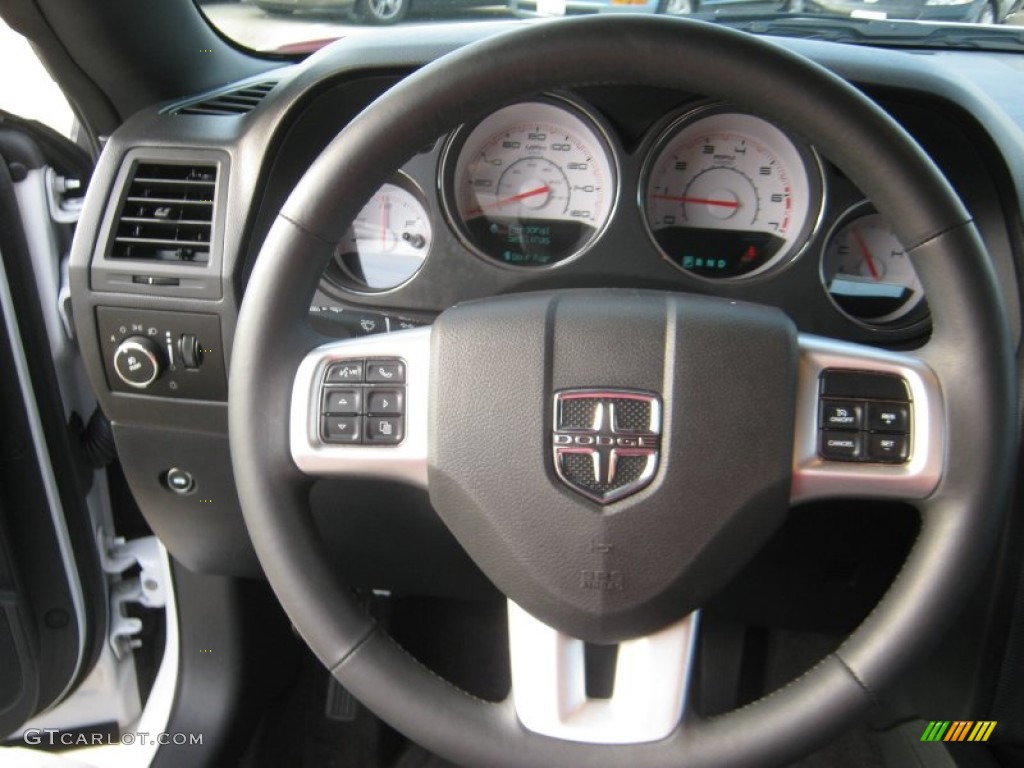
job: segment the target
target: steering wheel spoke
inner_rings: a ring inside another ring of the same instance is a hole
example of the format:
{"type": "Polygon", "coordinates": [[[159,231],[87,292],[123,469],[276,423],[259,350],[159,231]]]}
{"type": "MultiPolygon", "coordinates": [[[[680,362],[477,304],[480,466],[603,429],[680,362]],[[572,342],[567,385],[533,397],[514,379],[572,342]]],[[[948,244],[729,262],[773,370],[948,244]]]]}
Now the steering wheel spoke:
{"type": "Polygon", "coordinates": [[[800,356],[791,500],[794,504],[827,497],[850,497],[922,500],[934,493],[943,474],[945,422],[942,392],[936,375],[926,363],[912,354],[891,352],[804,334],[799,337],[800,356]]]}
{"type": "Polygon", "coordinates": [[[290,415],[290,448],[293,461],[300,470],[310,475],[372,477],[399,481],[425,488],[427,481],[427,415],[431,328],[421,328],[388,334],[326,343],[308,352],[298,367],[293,384],[290,415]]]}
{"type": "Polygon", "coordinates": [[[659,741],[677,729],[684,714],[691,677],[698,619],[696,611],[656,633],[618,643],[612,696],[605,698],[589,698],[586,693],[585,644],[536,619],[513,601],[508,601],[509,639],[513,702],[520,722],[529,730],[539,734],[565,740],[595,744],[626,744],[659,741]]]}

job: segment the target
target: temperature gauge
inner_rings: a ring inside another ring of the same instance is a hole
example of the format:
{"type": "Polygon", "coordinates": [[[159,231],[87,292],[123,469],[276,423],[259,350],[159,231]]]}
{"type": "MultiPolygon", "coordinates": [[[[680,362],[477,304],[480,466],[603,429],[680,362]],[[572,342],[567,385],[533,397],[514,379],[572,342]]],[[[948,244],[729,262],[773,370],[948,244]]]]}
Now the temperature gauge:
{"type": "Polygon", "coordinates": [[[874,325],[889,325],[899,321],[922,319],[927,311],[923,288],[911,262],[898,238],[880,214],[860,207],[844,217],[829,239],[823,262],[823,279],[831,298],[842,311],[853,318],[874,325]]]}

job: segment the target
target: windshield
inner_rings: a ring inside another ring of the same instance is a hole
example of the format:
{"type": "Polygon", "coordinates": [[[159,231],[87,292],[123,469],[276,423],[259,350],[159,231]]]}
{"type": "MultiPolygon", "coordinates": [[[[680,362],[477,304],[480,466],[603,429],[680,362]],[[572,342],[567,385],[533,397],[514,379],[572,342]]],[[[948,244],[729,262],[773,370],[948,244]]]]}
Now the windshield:
{"type": "Polygon", "coordinates": [[[494,0],[235,0],[231,2],[199,2],[203,13],[224,35],[252,50],[288,54],[307,54],[336,39],[376,31],[395,25],[419,25],[446,22],[558,17],[568,15],[622,12],[696,17],[756,32],[859,43],[924,47],[1024,48],[1024,0],[505,0],[499,3],[494,0]]]}

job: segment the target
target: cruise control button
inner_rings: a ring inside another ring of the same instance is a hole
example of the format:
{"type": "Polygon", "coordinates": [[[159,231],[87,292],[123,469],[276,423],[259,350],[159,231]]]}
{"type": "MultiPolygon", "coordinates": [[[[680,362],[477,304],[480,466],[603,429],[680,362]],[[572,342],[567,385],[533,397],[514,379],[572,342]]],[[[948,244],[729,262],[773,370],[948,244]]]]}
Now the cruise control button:
{"type": "Polygon", "coordinates": [[[366,436],[367,442],[382,444],[398,444],[403,438],[403,421],[401,417],[375,417],[366,418],[366,436]]]}
{"type": "Polygon", "coordinates": [[[361,392],[357,389],[329,389],[324,392],[322,405],[324,414],[343,414],[356,415],[361,413],[361,392]]]}
{"type": "Polygon", "coordinates": [[[862,453],[862,437],[860,433],[852,432],[822,431],[819,451],[821,456],[826,459],[841,461],[858,461],[862,453]]]}
{"type": "Polygon", "coordinates": [[[907,434],[909,419],[907,406],[879,403],[868,403],[868,428],[874,431],[885,431],[907,434]]]}
{"type": "Polygon", "coordinates": [[[395,390],[384,390],[374,389],[369,391],[367,402],[367,412],[377,415],[385,415],[398,414],[402,413],[402,392],[395,390]]]}
{"type": "Polygon", "coordinates": [[[405,379],[405,365],[401,361],[389,360],[367,361],[366,381],[376,383],[404,383],[405,379]]]}
{"type": "Polygon", "coordinates": [[[862,415],[862,405],[851,401],[822,401],[821,412],[821,427],[825,429],[847,429],[856,430],[861,427],[862,415]]]}
{"type": "Polygon", "coordinates": [[[870,438],[870,458],[874,461],[889,463],[904,463],[907,457],[907,439],[905,435],[887,434],[872,434],[870,438]]]}
{"type": "Polygon", "coordinates": [[[329,416],[323,418],[323,437],[325,441],[335,443],[360,443],[361,416],[329,416]]]}
{"type": "Polygon", "coordinates": [[[325,379],[327,383],[357,383],[363,381],[364,367],[364,361],[348,361],[332,364],[327,370],[325,379]]]}

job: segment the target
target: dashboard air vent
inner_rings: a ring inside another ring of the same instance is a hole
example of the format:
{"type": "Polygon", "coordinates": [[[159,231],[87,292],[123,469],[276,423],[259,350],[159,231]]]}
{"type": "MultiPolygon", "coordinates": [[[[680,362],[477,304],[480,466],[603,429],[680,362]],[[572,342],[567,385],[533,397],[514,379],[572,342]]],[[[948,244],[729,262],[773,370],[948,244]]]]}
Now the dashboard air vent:
{"type": "Polygon", "coordinates": [[[269,81],[221,93],[215,96],[174,109],[173,114],[196,115],[212,115],[225,116],[246,114],[252,111],[275,86],[277,81],[269,81]]]}
{"type": "Polygon", "coordinates": [[[136,259],[205,264],[209,262],[217,175],[217,166],[213,164],[167,164],[139,163],[135,167],[117,220],[109,254],[110,258],[136,259]]]}

